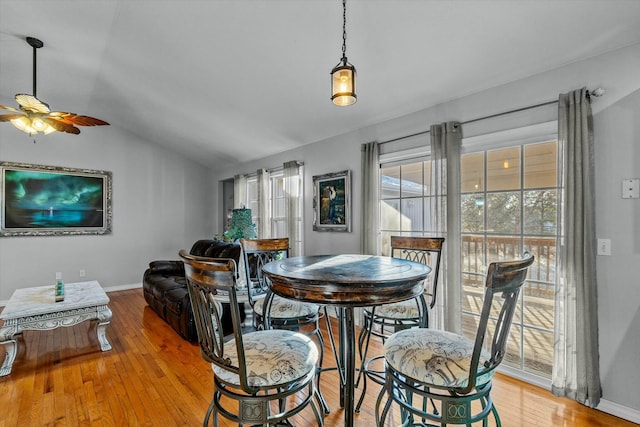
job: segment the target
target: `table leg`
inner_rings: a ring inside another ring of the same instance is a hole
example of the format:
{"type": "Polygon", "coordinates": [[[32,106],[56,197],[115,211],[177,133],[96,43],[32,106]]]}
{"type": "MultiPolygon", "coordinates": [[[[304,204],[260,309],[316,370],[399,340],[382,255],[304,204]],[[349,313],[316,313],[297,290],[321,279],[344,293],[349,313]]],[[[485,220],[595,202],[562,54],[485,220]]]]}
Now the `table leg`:
{"type": "Polygon", "coordinates": [[[352,427],[354,424],[354,405],[355,383],[355,372],[356,368],[355,355],[356,348],[355,341],[355,332],[354,307],[347,307],[344,314],[345,342],[346,373],[345,384],[344,406],[345,418],[345,427],[352,427]]]}
{"type": "Polygon", "coordinates": [[[102,351],[107,351],[112,349],[112,347],[108,341],[106,337],[106,325],[110,324],[110,320],[112,316],[111,310],[106,305],[99,308],[97,312],[98,323],[96,329],[97,335],[102,351]]]}
{"type": "Polygon", "coordinates": [[[340,374],[340,404],[341,408],[344,408],[345,396],[346,375],[345,360],[345,340],[346,335],[345,326],[346,326],[345,319],[345,308],[341,306],[338,310],[339,338],[339,360],[337,361],[338,367],[340,374]]]}
{"type": "Polygon", "coordinates": [[[5,356],[4,361],[0,369],[0,376],[5,376],[11,373],[13,363],[17,353],[17,342],[14,336],[18,332],[17,325],[9,325],[5,324],[0,330],[0,344],[4,346],[5,350],[5,356]]]}

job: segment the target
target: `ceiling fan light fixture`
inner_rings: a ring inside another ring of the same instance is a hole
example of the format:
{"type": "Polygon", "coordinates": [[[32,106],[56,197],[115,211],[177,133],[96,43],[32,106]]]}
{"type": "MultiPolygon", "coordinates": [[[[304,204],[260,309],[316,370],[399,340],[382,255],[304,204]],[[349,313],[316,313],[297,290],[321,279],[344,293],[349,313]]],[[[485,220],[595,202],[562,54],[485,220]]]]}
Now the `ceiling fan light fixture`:
{"type": "Polygon", "coordinates": [[[346,55],[346,0],[343,0],[343,33],[342,56],[341,61],[332,69],[331,74],[332,95],[331,99],[334,104],[338,106],[346,106],[354,104],[357,100],[356,89],[356,70],[354,66],[348,62],[346,55]]]}
{"type": "Polygon", "coordinates": [[[22,117],[10,120],[14,127],[30,135],[34,135],[38,133],[37,132],[32,126],[31,119],[30,121],[28,117],[24,116],[22,117]]]}
{"type": "Polygon", "coordinates": [[[42,133],[46,135],[51,134],[57,130],[51,126],[44,120],[38,115],[35,113],[27,113],[26,115],[10,120],[14,127],[32,136],[42,133]]]}
{"type": "Polygon", "coordinates": [[[47,125],[43,122],[41,118],[37,117],[36,117],[32,119],[32,126],[39,131],[44,131],[47,125]]]}

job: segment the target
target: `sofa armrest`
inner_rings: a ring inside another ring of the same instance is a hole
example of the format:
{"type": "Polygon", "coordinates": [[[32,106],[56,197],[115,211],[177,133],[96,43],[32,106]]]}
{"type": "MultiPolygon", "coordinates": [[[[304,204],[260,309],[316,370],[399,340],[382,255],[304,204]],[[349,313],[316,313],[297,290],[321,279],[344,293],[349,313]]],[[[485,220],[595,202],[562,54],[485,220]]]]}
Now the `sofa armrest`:
{"type": "Polygon", "coordinates": [[[174,260],[157,260],[149,263],[149,269],[151,273],[162,274],[173,274],[184,275],[184,264],[182,261],[174,260]]]}

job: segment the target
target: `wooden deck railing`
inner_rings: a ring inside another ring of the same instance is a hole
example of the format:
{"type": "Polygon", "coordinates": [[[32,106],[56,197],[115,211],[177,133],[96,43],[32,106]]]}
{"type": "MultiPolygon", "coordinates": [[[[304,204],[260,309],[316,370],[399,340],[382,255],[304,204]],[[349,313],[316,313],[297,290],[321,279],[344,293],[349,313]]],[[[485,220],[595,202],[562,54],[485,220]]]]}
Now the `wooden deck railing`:
{"type": "Polygon", "coordinates": [[[534,255],[536,259],[529,272],[525,289],[525,294],[535,296],[552,298],[555,290],[556,272],[556,237],[525,237],[524,241],[518,236],[495,236],[463,235],[461,248],[462,256],[463,286],[483,286],[486,269],[489,262],[519,258],[525,250],[534,255]],[[484,247],[486,243],[488,260],[484,260],[484,247]]]}
{"type": "Polygon", "coordinates": [[[556,239],[552,237],[521,238],[514,236],[491,236],[463,235],[462,240],[462,292],[463,328],[465,334],[475,335],[477,317],[482,306],[483,290],[488,262],[520,258],[524,249],[533,254],[536,258],[529,270],[527,281],[523,289],[525,305],[524,309],[514,321],[505,362],[517,368],[522,363],[526,371],[550,378],[553,355],[553,332],[554,298],[557,266],[556,259],[556,239]],[[523,361],[520,358],[520,342],[524,339],[523,361]],[[484,247],[486,243],[488,260],[484,260],[484,247]]]}

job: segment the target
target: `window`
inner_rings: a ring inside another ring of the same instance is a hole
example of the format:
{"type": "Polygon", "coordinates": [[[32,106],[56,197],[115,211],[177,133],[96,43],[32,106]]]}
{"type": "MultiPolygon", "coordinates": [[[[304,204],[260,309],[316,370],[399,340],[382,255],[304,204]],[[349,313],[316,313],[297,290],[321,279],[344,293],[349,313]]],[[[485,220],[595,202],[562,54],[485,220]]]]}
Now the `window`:
{"type": "Polygon", "coordinates": [[[271,228],[271,237],[287,237],[288,234],[285,215],[286,203],[285,192],[284,188],[285,184],[282,170],[272,173],[270,177],[270,184],[271,228]]]}
{"type": "Polygon", "coordinates": [[[258,193],[258,183],[257,176],[254,175],[247,178],[246,183],[247,188],[245,193],[247,198],[245,205],[247,208],[251,209],[252,215],[252,220],[256,226],[256,230],[260,229],[259,225],[261,220],[260,215],[258,193]]]}
{"type": "MultiPolygon", "coordinates": [[[[508,351],[503,363],[521,377],[532,375],[543,380],[551,377],[553,354],[553,321],[559,235],[558,218],[558,151],[554,123],[497,134],[463,140],[463,154],[461,160],[461,216],[462,316],[463,332],[470,337],[474,335],[481,310],[486,270],[489,263],[519,257],[525,249],[537,258],[530,270],[513,323],[508,351]]],[[[384,255],[388,255],[390,235],[429,235],[436,231],[430,219],[434,203],[430,191],[431,162],[428,157],[415,157],[397,162],[385,162],[381,158],[380,207],[381,248],[384,255]]]]}
{"type": "Polygon", "coordinates": [[[427,235],[432,232],[430,216],[432,201],[430,190],[431,161],[427,160],[410,160],[400,164],[381,165],[380,202],[381,210],[380,215],[381,241],[382,255],[390,255],[390,235],[420,236],[427,235]]]}
{"type": "Polygon", "coordinates": [[[261,230],[261,221],[266,221],[269,226],[267,235],[259,235],[260,238],[268,238],[289,237],[291,254],[301,254],[303,245],[302,236],[302,227],[303,198],[301,192],[303,187],[302,180],[304,175],[303,164],[297,164],[297,175],[292,175],[288,186],[285,170],[281,168],[267,172],[264,176],[268,176],[269,181],[267,193],[264,201],[265,206],[261,209],[258,175],[247,176],[246,183],[246,199],[245,204],[252,212],[252,219],[256,226],[257,230],[261,230]],[[261,218],[261,212],[268,213],[268,218],[261,218]],[[291,220],[288,219],[288,209],[292,209],[291,220]]]}

